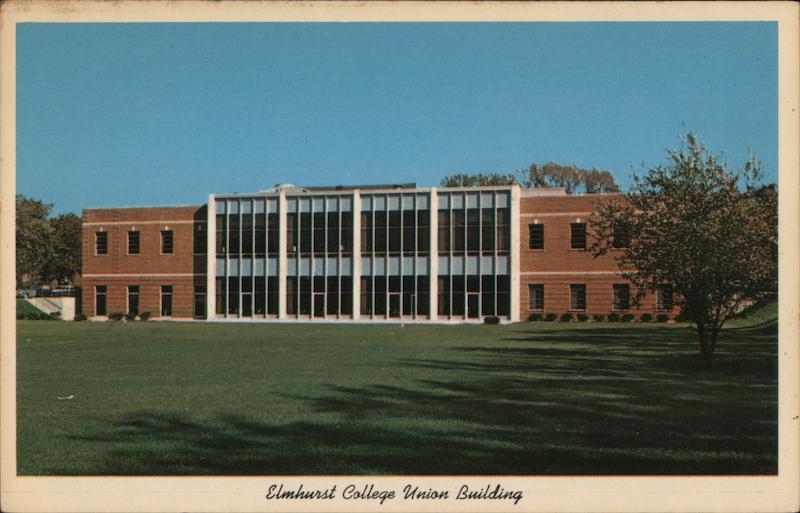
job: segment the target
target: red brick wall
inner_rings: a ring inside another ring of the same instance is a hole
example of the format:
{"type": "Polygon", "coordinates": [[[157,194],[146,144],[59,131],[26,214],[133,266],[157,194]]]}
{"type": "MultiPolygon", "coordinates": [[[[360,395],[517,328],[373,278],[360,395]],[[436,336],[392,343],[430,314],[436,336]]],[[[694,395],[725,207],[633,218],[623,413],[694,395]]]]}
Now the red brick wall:
{"type": "Polygon", "coordinates": [[[82,282],[83,314],[92,317],[95,311],[94,298],[95,285],[106,285],[108,289],[107,302],[107,312],[127,312],[127,285],[140,285],[140,312],[149,310],[154,318],[160,315],[160,297],[161,285],[173,285],[173,317],[193,317],[193,284],[205,285],[205,254],[193,255],[193,233],[197,225],[205,229],[205,206],[189,206],[183,207],[131,208],[109,209],[86,209],[83,213],[82,244],[83,269],[82,282]],[[108,232],[108,255],[95,255],[95,233],[101,231],[108,232]],[[140,232],[140,250],[138,255],[128,255],[128,233],[132,229],[140,232]],[[173,234],[173,254],[161,254],[161,230],[171,230],[173,234]]]}
{"type": "MultiPolygon", "coordinates": [[[[570,284],[587,284],[587,314],[608,314],[613,310],[613,284],[627,282],[618,275],[618,268],[613,250],[601,257],[594,257],[590,250],[570,250],[571,222],[585,222],[587,226],[587,249],[593,244],[590,216],[600,202],[614,199],[613,195],[588,195],[542,196],[521,197],[520,204],[520,285],[521,319],[526,319],[529,312],[529,284],[545,284],[545,311],[559,314],[569,311],[570,284]],[[539,223],[544,225],[544,250],[529,250],[529,231],[528,224],[539,223]]],[[[631,305],[629,312],[638,315],[642,313],[676,313],[655,311],[655,295],[649,294],[643,298],[638,308],[633,306],[635,287],[630,283],[631,305]]]]}

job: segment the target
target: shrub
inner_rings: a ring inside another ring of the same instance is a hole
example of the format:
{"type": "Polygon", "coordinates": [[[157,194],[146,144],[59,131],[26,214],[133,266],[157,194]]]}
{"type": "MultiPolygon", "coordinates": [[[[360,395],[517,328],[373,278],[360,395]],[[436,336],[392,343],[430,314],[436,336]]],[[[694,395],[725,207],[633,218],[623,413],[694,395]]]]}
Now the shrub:
{"type": "Polygon", "coordinates": [[[125,319],[128,321],[135,321],[137,316],[138,315],[132,312],[130,312],[125,315],[125,319]]]}
{"type": "Polygon", "coordinates": [[[658,314],[656,317],[656,321],[660,323],[663,323],[668,321],[669,319],[669,315],[665,314],[658,314]]]}
{"type": "Polygon", "coordinates": [[[631,322],[636,317],[632,314],[628,313],[629,314],[625,314],[621,317],[621,321],[624,322],[631,322]]]}
{"type": "Polygon", "coordinates": [[[651,322],[653,318],[653,316],[649,313],[645,313],[640,316],[640,321],[643,322],[651,322]]]}
{"type": "Polygon", "coordinates": [[[583,313],[579,313],[577,316],[577,320],[580,322],[584,322],[588,321],[589,317],[589,316],[583,313]]]}
{"type": "Polygon", "coordinates": [[[60,320],[61,318],[61,312],[59,311],[55,311],[57,312],[51,312],[51,313],[47,315],[47,319],[50,320],[60,320]]]}
{"type": "Polygon", "coordinates": [[[74,317],[74,321],[85,321],[87,320],[87,316],[83,314],[76,314],[74,317]]]}
{"type": "Polygon", "coordinates": [[[528,318],[529,321],[542,321],[543,319],[543,315],[540,313],[531,313],[528,318]]]}
{"type": "MultiPolygon", "coordinates": [[[[500,323],[500,318],[496,316],[488,316],[484,317],[484,322],[485,324],[496,325],[500,323]]],[[[142,318],[142,320],[147,320],[144,318],[142,318]]],[[[148,318],[149,316],[149,311],[148,313],[148,318]]]]}
{"type": "Polygon", "coordinates": [[[50,315],[44,313],[39,311],[29,311],[19,315],[18,314],[18,319],[27,320],[47,320],[51,319],[50,315]]]}
{"type": "Polygon", "coordinates": [[[604,322],[605,320],[605,315],[603,314],[595,314],[593,317],[595,322],[604,322]]]}
{"type": "Polygon", "coordinates": [[[558,315],[554,313],[548,313],[544,315],[544,320],[550,322],[555,321],[558,317],[558,315]]]}
{"type": "Polygon", "coordinates": [[[619,314],[613,312],[608,315],[608,322],[618,322],[620,321],[620,317],[619,314]]]}
{"type": "Polygon", "coordinates": [[[139,315],[139,319],[142,321],[146,321],[150,318],[151,314],[149,311],[144,311],[139,315]]]}
{"type": "Polygon", "coordinates": [[[562,314],[559,319],[561,323],[562,322],[569,322],[573,320],[573,316],[571,313],[567,312],[567,313],[562,314]]]}
{"type": "Polygon", "coordinates": [[[121,312],[113,312],[108,315],[108,319],[114,321],[118,321],[122,320],[125,316],[125,314],[121,312]]]}

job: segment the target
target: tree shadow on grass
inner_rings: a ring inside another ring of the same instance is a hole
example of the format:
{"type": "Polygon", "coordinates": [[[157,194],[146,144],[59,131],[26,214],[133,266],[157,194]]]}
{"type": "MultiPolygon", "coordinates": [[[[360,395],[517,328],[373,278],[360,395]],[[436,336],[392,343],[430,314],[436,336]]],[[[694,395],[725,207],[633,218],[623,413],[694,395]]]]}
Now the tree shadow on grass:
{"type": "MultiPolygon", "coordinates": [[[[725,333],[714,369],[705,372],[691,345],[691,333],[677,337],[674,329],[648,330],[595,329],[582,334],[571,331],[542,333],[537,331],[495,344],[475,342],[450,349],[442,358],[397,359],[386,364],[423,373],[401,386],[377,381],[365,387],[329,385],[322,394],[285,396],[309,411],[306,420],[280,420],[263,411],[248,417],[220,414],[206,419],[186,413],[141,410],[111,421],[98,419],[102,427],[89,434],[69,437],[75,442],[99,444],[105,456],[102,466],[84,473],[128,475],[182,474],[187,475],[352,475],[375,474],[406,475],[628,475],[773,474],[777,472],[777,351],[775,329],[767,327],[725,333]]],[[[75,469],[55,469],[53,473],[75,473],[75,469]]]]}

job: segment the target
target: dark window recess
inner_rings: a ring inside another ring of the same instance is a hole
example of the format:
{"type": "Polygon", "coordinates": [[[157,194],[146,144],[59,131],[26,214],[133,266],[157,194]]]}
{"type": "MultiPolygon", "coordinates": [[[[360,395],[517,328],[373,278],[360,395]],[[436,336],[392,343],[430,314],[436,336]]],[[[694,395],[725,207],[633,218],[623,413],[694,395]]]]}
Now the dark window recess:
{"type": "Polygon", "coordinates": [[[205,318],[206,314],[205,303],[206,305],[206,286],[202,285],[194,285],[194,317],[199,318],[205,318]]]}
{"type": "Polygon", "coordinates": [[[544,310],[544,284],[530,284],[529,287],[529,310],[544,310]]]}
{"type": "Polygon", "coordinates": [[[139,311],[139,286],[128,286],[128,313],[134,314],[138,315],[139,311]]]}
{"type": "Polygon", "coordinates": [[[614,310],[628,310],[630,305],[629,290],[629,284],[613,284],[613,306],[614,310]]]}
{"type": "Polygon", "coordinates": [[[623,226],[618,223],[614,225],[613,232],[612,248],[618,249],[627,248],[629,245],[629,237],[628,233],[623,226]]]}
{"type": "Polygon", "coordinates": [[[570,310],[574,310],[581,311],[586,310],[586,284],[570,284],[570,310]]]}
{"type": "Polygon", "coordinates": [[[570,240],[571,242],[570,248],[573,249],[586,250],[586,223],[571,223],[571,236],[570,240]]]}
{"type": "Polygon", "coordinates": [[[128,254],[133,255],[138,255],[140,252],[140,235],[139,231],[128,231],[128,254]]]}
{"type": "Polygon", "coordinates": [[[225,277],[217,277],[215,285],[215,305],[216,303],[215,313],[219,315],[224,315],[226,311],[226,292],[225,277]]]}
{"type": "Polygon", "coordinates": [[[656,295],[656,309],[661,310],[668,311],[673,309],[674,305],[673,293],[673,289],[672,285],[662,285],[658,287],[656,295]]]}
{"type": "Polygon", "coordinates": [[[544,249],[544,228],[543,224],[537,224],[529,224],[529,249],[541,250],[544,249]]]}
{"type": "Polygon", "coordinates": [[[173,232],[170,230],[162,230],[161,233],[161,238],[162,254],[173,254],[173,232]]]}
{"type": "Polygon", "coordinates": [[[95,285],[95,315],[100,316],[107,315],[107,285],[95,285]]]}
{"type": "Polygon", "coordinates": [[[207,238],[205,227],[201,223],[195,226],[193,234],[193,252],[196,254],[206,254],[207,238]]]}
{"type": "Polygon", "coordinates": [[[169,285],[161,285],[161,316],[172,316],[172,295],[173,287],[169,285]]]}
{"type": "Polygon", "coordinates": [[[104,255],[108,254],[108,236],[107,232],[96,232],[96,255],[104,255]]]}

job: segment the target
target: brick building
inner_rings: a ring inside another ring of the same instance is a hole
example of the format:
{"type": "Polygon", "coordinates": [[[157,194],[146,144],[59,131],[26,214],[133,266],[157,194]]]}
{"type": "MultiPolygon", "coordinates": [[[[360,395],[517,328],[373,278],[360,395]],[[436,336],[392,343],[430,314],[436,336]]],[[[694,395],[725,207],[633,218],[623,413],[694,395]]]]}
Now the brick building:
{"type": "Polygon", "coordinates": [[[613,253],[595,259],[591,253],[587,221],[603,195],[570,195],[559,189],[521,189],[517,186],[419,189],[411,184],[394,186],[306,187],[281,186],[251,194],[210,195],[206,205],[171,207],[88,209],[83,211],[83,314],[100,320],[112,313],[144,313],[161,319],[330,320],[421,320],[455,322],[495,315],[510,321],[526,320],[531,313],[674,313],[670,289],[663,289],[634,308],[631,288],[618,272],[613,253]]]}

